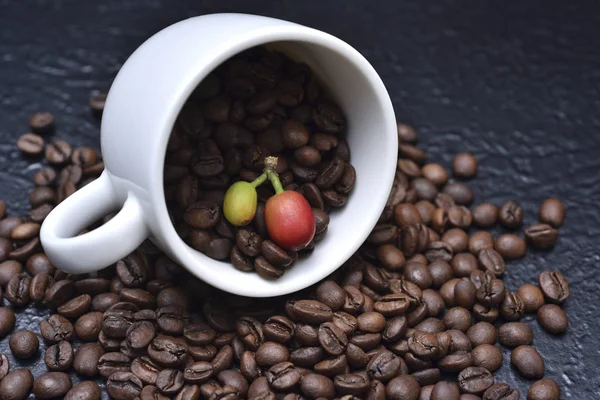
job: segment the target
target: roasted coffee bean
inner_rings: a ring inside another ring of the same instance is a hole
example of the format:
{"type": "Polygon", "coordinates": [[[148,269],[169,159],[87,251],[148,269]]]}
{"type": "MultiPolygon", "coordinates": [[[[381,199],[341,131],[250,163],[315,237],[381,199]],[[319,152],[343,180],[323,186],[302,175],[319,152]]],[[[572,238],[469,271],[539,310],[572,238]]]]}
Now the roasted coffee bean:
{"type": "Polygon", "coordinates": [[[291,352],[289,358],[290,362],[300,367],[310,368],[319,362],[325,357],[325,353],[322,347],[301,347],[291,352]]]}
{"type": "Polygon", "coordinates": [[[332,322],[327,322],[320,325],[318,333],[319,342],[323,348],[326,352],[332,355],[338,355],[342,354],[345,350],[348,343],[348,340],[344,331],[332,322]]]}
{"type": "Polygon", "coordinates": [[[50,284],[51,280],[50,276],[46,273],[41,273],[35,276],[34,276],[31,282],[29,289],[29,295],[32,301],[39,303],[43,301],[47,289],[50,284]]]}
{"type": "Polygon", "coordinates": [[[544,298],[543,294],[540,289],[536,286],[531,284],[523,284],[517,291],[517,293],[523,302],[525,312],[528,313],[537,312],[540,307],[544,304],[544,298]]]}
{"type": "Polygon", "coordinates": [[[458,387],[456,383],[444,381],[439,381],[441,382],[436,383],[431,392],[430,400],[460,400],[460,392],[458,387]]]}
{"type": "Polygon", "coordinates": [[[57,308],[58,313],[66,317],[71,318],[77,318],[87,312],[91,304],[92,299],[90,295],[85,294],[74,298],[60,306],[57,308]]]}
{"type": "Polygon", "coordinates": [[[501,225],[509,229],[514,229],[518,228],[521,224],[523,219],[523,211],[522,207],[514,201],[510,200],[504,202],[500,207],[498,213],[498,219],[501,225]]]}
{"type": "Polygon", "coordinates": [[[138,287],[146,283],[148,276],[147,266],[143,257],[138,253],[133,253],[116,263],[116,270],[117,276],[126,287],[138,287]]]}
{"type": "Polygon", "coordinates": [[[514,349],[511,353],[511,363],[519,372],[522,376],[528,379],[540,379],[543,377],[545,369],[545,364],[543,359],[534,347],[526,345],[522,345],[514,349]]]}
{"type": "MultiPolygon", "coordinates": [[[[430,288],[428,287],[432,286],[433,280],[430,271],[425,264],[410,261],[406,264],[404,268],[404,275],[403,273],[404,281],[406,282],[415,284],[418,288],[423,289],[430,288]]],[[[394,290],[392,287],[392,293],[394,290]]]]}
{"type": "Polygon", "coordinates": [[[429,264],[428,267],[432,280],[432,285],[434,288],[438,288],[448,281],[453,278],[453,273],[452,269],[448,263],[442,260],[438,260],[429,264]]]}
{"type": "Polygon", "coordinates": [[[165,400],[169,399],[169,397],[162,394],[160,392],[156,386],[150,385],[148,385],[143,387],[140,393],[139,399],[142,400],[165,400]]]}
{"type": "Polygon", "coordinates": [[[457,205],[462,205],[466,206],[470,205],[473,201],[474,197],[472,192],[470,188],[465,184],[461,182],[452,182],[454,183],[449,183],[444,187],[443,192],[450,195],[454,200],[457,205]]]}
{"type": "Polygon", "coordinates": [[[409,349],[414,355],[423,360],[430,360],[439,358],[441,354],[440,346],[436,335],[421,331],[416,331],[408,340],[409,349]]]}
{"type": "Polygon", "coordinates": [[[443,298],[435,291],[431,289],[427,289],[423,291],[422,298],[423,303],[426,305],[427,309],[428,316],[435,317],[439,315],[445,308],[445,304],[443,298]]]}
{"type": "Polygon", "coordinates": [[[326,305],[320,302],[313,300],[300,300],[298,301],[293,301],[289,302],[291,312],[290,317],[304,323],[315,324],[331,321],[333,316],[332,310],[326,305]]]}
{"type": "Polygon", "coordinates": [[[114,399],[119,400],[125,400],[137,398],[140,395],[143,385],[140,379],[130,372],[116,372],[110,376],[106,384],[107,393],[114,399]]]}
{"type": "Polygon", "coordinates": [[[483,396],[483,400],[519,400],[520,398],[519,392],[508,385],[503,383],[500,383],[493,385],[484,392],[483,396]]]}
{"type": "Polygon", "coordinates": [[[5,287],[13,277],[22,273],[23,269],[22,264],[16,261],[12,260],[6,260],[0,264],[0,286],[5,287]]]}
{"type": "Polygon", "coordinates": [[[174,369],[164,369],[157,375],[156,385],[157,389],[161,392],[168,395],[172,395],[176,393],[183,387],[184,383],[184,379],[183,374],[181,371],[174,369]]]}
{"type": "Polygon", "coordinates": [[[345,205],[349,197],[343,195],[338,192],[334,190],[324,190],[322,193],[323,198],[325,203],[331,207],[337,208],[345,205]]]}
{"type": "Polygon", "coordinates": [[[410,375],[422,386],[425,386],[435,384],[441,379],[441,371],[437,368],[428,368],[422,369],[414,372],[410,375]]]}
{"type": "Polygon", "coordinates": [[[471,352],[463,350],[460,350],[448,355],[438,361],[438,367],[443,371],[449,373],[458,373],[464,369],[473,365],[473,360],[471,352]]]}
{"type": "Polygon", "coordinates": [[[518,236],[513,234],[502,234],[496,238],[494,247],[497,252],[505,259],[516,259],[524,257],[526,250],[526,245],[525,240],[518,236]]]}
{"type": "MultiPolygon", "coordinates": [[[[15,216],[11,216],[0,220],[0,237],[3,238],[9,239],[13,229],[23,223],[23,218],[15,216]]],[[[6,242],[8,249],[6,252],[8,255],[8,252],[12,251],[12,244],[7,240],[6,242]]],[[[5,259],[7,257],[1,257],[5,259]]],[[[3,245],[4,247],[4,242],[3,245]]]]}
{"type": "Polygon", "coordinates": [[[475,225],[481,228],[489,228],[495,225],[498,218],[498,207],[490,203],[481,203],[473,209],[472,213],[473,221],[475,225]]]}
{"type": "Polygon", "coordinates": [[[387,382],[397,375],[400,370],[402,362],[398,357],[388,350],[383,349],[379,351],[371,358],[366,367],[366,371],[370,379],[376,379],[382,382],[387,382]]]}
{"type": "Polygon", "coordinates": [[[72,387],[66,394],[64,398],[66,400],[100,400],[101,396],[101,390],[97,383],[90,381],[83,381],[78,384],[72,387]]]}
{"type": "Polygon", "coordinates": [[[545,271],[540,274],[538,281],[541,290],[547,301],[559,304],[564,302],[569,297],[570,293],[568,282],[562,273],[558,271],[545,271]]]}
{"type": "Polygon", "coordinates": [[[321,397],[324,398],[333,398],[335,395],[335,388],[332,380],[324,376],[312,373],[310,373],[302,377],[300,381],[300,390],[306,397],[314,399],[321,397]]]}
{"type": "Polygon", "coordinates": [[[104,351],[98,343],[83,343],[76,351],[72,361],[74,370],[79,374],[88,377],[93,377],[97,375],[98,371],[99,358],[104,354],[104,351]]]}
{"type": "MultiPolygon", "coordinates": [[[[70,321],[58,314],[55,314],[47,319],[40,322],[40,332],[43,338],[50,343],[54,344],[64,340],[71,340],[74,332],[74,328],[70,321]]],[[[4,308],[0,308],[1,311],[4,308]]]]}
{"type": "Polygon", "coordinates": [[[387,317],[391,317],[404,314],[408,310],[411,303],[411,298],[407,295],[403,293],[398,293],[396,294],[390,294],[382,296],[375,302],[374,306],[374,310],[378,312],[387,317]]]}
{"type": "Polygon", "coordinates": [[[161,368],[152,361],[149,357],[145,356],[141,356],[133,360],[130,367],[132,373],[134,373],[143,383],[153,385],[156,383],[156,380],[161,369],[161,368]]]}
{"type": "Polygon", "coordinates": [[[40,186],[30,192],[29,197],[29,201],[32,208],[35,208],[47,203],[54,204],[56,201],[56,195],[55,191],[51,188],[46,186],[40,186]]]}
{"type": "Polygon", "coordinates": [[[27,156],[36,156],[41,155],[44,151],[44,147],[45,143],[43,138],[41,136],[34,133],[25,133],[19,137],[16,144],[18,149],[27,156]]]}
{"type": "Polygon", "coordinates": [[[334,386],[338,394],[347,395],[353,396],[351,398],[355,398],[354,396],[359,396],[366,392],[369,388],[370,382],[368,378],[360,374],[354,373],[348,374],[342,374],[335,376],[334,381],[334,386]]]}
{"type": "Polygon", "coordinates": [[[429,262],[433,262],[439,260],[448,262],[452,259],[453,253],[452,249],[446,242],[440,241],[436,241],[431,243],[430,243],[428,248],[425,254],[429,262]]]}
{"type": "Polygon", "coordinates": [[[63,164],[69,161],[72,152],[72,148],[70,144],[64,140],[57,139],[47,145],[45,151],[45,156],[49,163],[54,164],[63,164]]]}
{"type": "Polygon", "coordinates": [[[121,344],[122,343],[121,339],[119,339],[111,338],[104,334],[104,332],[100,331],[98,335],[98,341],[104,350],[108,352],[111,352],[120,350],[121,344]]]}
{"type": "Polygon", "coordinates": [[[270,280],[279,278],[285,274],[283,270],[277,268],[267,261],[264,257],[260,256],[254,260],[254,269],[262,278],[270,280]]]}
{"type": "Polygon", "coordinates": [[[469,309],[473,306],[476,300],[476,288],[469,278],[463,278],[454,286],[454,297],[455,303],[459,306],[464,308],[469,309]]]}
{"type": "Polygon", "coordinates": [[[467,309],[460,307],[453,307],[448,310],[445,315],[443,319],[445,326],[449,329],[455,329],[464,332],[466,332],[471,325],[471,313],[467,309]]]}
{"type": "Polygon", "coordinates": [[[480,395],[491,386],[494,384],[494,379],[491,373],[483,367],[468,367],[459,373],[458,378],[459,386],[462,392],[472,394],[480,395]]]}
{"type": "MultiPolygon", "coordinates": [[[[476,295],[478,302],[482,303],[482,304],[491,306],[500,304],[504,300],[505,296],[505,288],[502,280],[492,278],[491,274],[489,271],[484,275],[483,279],[479,285],[476,295]]],[[[477,288],[477,283],[475,283],[475,284],[477,288]]],[[[473,276],[471,279],[473,280],[473,276]]]]}
{"type": "Polygon", "coordinates": [[[29,258],[26,263],[26,269],[29,274],[33,276],[42,273],[46,273],[52,276],[56,270],[44,253],[36,253],[29,258]]]}
{"type": "Polygon", "coordinates": [[[504,299],[500,305],[499,310],[502,315],[505,319],[509,321],[513,321],[518,320],[524,316],[524,307],[523,303],[521,299],[516,293],[507,291],[504,299]]]}
{"type": "Polygon", "coordinates": [[[527,395],[528,400],[559,400],[561,393],[560,388],[556,382],[552,379],[548,378],[544,378],[533,383],[529,389],[527,395]]]}
{"type": "Polygon", "coordinates": [[[533,247],[539,249],[548,249],[552,247],[555,243],[558,237],[558,231],[548,224],[533,224],[525,229],[525,236],[529,244],[533,247]]]}
{"type": "Polygon", "coordinates": [[[478,257],[479,264],[482,269],[489,271],[493,273],[497,276],[501,276],[506,270],[505,262],[500,254],[496,251],[492,249],[484,249],[479,252],[478,257]]]}
{"type": "Polygon", "coordinates": [[[128,310],[115,310],[114,308],[104,313],[102,317],[101,327],[103,332],[110,337],[117,338],[124,338],[128,329],[133,322],[133,312],[128,310]]]}
{"type": "Polygon", "coordinates": [[[72,345],[67,341],[62,341],[47,348],[45,352],[44,359],[45,363],[49,370],[54,371],[68,371],[71,367],[73,363],[74,359],[74,355],[72,345]]]}
{"type": "Polygon", "coordinates": [[[473,346],[478,346],[482,344],[495,344],[497,335],[496,332],[496,328],[491,324],[487,322],[482,322],[477,323],[470,327],[466,333],[473,346]]]}
{"type": "Polygon", "coordinates": [[[418,135],[414,128],[407,124],[402,123],[398,123],[397,126],[398,136],[398,140],[402,142],[411,143],[416,143],[418,140],[418,135]]]}
{"type": "Polygon", "coordinates": [[[241,354],[240,360],[240,371],[245,378],[251,382],[257,379],[262,373],[261,369],[256,362],[254,352],[246,351],[241,354]]]}
{"type": "Polygon", "coordinates": [[[443,284],[439,291],[440,295],[444,301],[445,305],[449,308],[454,306],[456,303],[454,295],[455,291],[454,291],[456,284],[461,280],[457,278],[453,278],[443,284]]]}
{"type": "Polygon", "coordinates": [[[566,315],[564,311],[558,306],[554,304],[548,304],[541,306],[537,313],[537,320],[540,325],[548,332],[554,335],[558,335],[562,334],[567,331],[568,325],[568,320],[566,315]]]}
{"type": "Polygon", "coordinates": [[[9,342],[9,346],[14,356],[19,359],[27,359],[32,357],[38,350],[39,346],[39,342],[37,336],[32,332],[28,330],[20,330],[11,334],[9,342]]]}
{"type": "Polygon", "coordinates": [[[33,180],[36,186],[47,186],[52,185],[55,181],[57,177],[57,173],[52,167],[47,167],[40,170],[34,175],[33,180]]]}
{"type": "Polygon", "coordinates": [[[281,362],[288,361],[290,356],[289,351],[284,345],[275,342],[267,341],[262,344],[257,350],[255,355],[256,361],[259,366],[264,368],[268,368],[276,364],[281,362]]]}
{"type": "Polygon", "coordinates": [[[74,291],[74,285],[71,280],[65,279],[56,282],[50,287],[46,293],[45,299],[45,303],[49,308],[54,309],[60,305],[64,303],[70,298],[74,291]]]}
{"type": "Polygon", "coordinates": [[[438,193],[438,189],[430,180],[423,178],[415,178],[411,181],[410,188],[415,190],[416,195],[419,200],[424,200],[433,201],[438,193]]]}
{"type": "Polygon", "coordinates": [[[70,376],[63,372],[48,372],[41,375],[34,380],[33,385],[33,392],[36,398],[43,399],[61,398],[65,396],[68,391],[72,388],[72,384],[70,376]]]}
{"type": "Polygon", "coordinates": [[[154,338],[150,345],[148,347],[148,354],[152,360],[159,365],[169,368],[174,368],[184,364],[187,358],[186,347],[180,340],[167,336],[159,336],[154,338]]]}
{"type": "Polygon", "coordinates": [[[555,228],[561,227],[565,217],[565,208],[562,202],[555,198],[548,198],[541,204],[538,216],[539,221],[550,225],[555,228]]]}
{"type": "Polygon", "coordinates": [[[418,400],[420,393],[421,389],[419,384],[415,378],[410,375],[399,375],[386,384],[386,394],[388,399],[393,400],[418,400]]]}
{"type": "Polygon", "coordinates": [[[468,229],[472,222],[472,216],[471,212],[467,207],[461,206],[455,206],[448,209],[448,224],[453,227],[463,229],[468,229]]]}
{"type": "Polygon", "coordinates": [[[11,239],[21,241],[29,240],[39,235],[40,228],[40,224],[35,223],[31,222],[24,222],[13,229],[11,233],[11,239]]]}
{"type": "Polygon", "coordinates": [[[478,231],[473,234],[469,239],[469,245],[468,243],[469,251],[474,255],[478,255],[481,250],[486,249],[490,249],[494,247],[494,241],[492,236],[489,232],[485,231],[478,231]]]}
{"type": "Polygon", "coordinates": [[[110,377],[113,373],[118,372],[126,372],[130,371],[131,361],[129,357],[122,353],[118,352],[109,352],[104,354],[99,358],[98,363],[97,369],[99,374],[106,378],[110,377]]]}
{"type": "Polygon", "coordinates": [[[482,367],[486,369],[491,372],[499,369],[502,364],[503,357],[502,352],[499,348],[494,346],[490,344],[482,344],[472,349],[473,365],[477,367],[482,367]]]}
{"type": "Polygon", "coordinates": [[[493,323],[495,321],[496,321],[500,314],[497,307],[492,306],[490,307],[478,303],[473,306],[473,314],[477,320],[482,321],[493,323]]]}
{"type": "Polygon", "coordinates": [[[468,237],[466,233],[462,229],[454,228],[447,231],[442,235],[441,240],[446,243],[450,246],[454,254],[463,252],[468,250],[468,237]]]}
{"type": "MultiPolygon", "coordinates": [[[[102,293],[95,296],[92,300],[92,304],[91,306],[92,310],[97,311],[103,312],[107,310],[115,304],[120,300],[118,295],[114,293],[102,293]]],[[[33,286],[33,281],[32,284],[33,286]]]]}
{"type": "Polygon", "coordinates": [[[413,204],[407,203],[401,203],[394,207],[394,213],[396,224],[401,227],[404,226],[408,226],[417,224],[422,223],[422,219],[418,210],[413,204]]]}
{"type": "Polygon", "coordinates": [[[29,291],[31,282],[31,278],[24,274],[20,274],[12,277],[8,283],[4,294],[6,298],[12,305],[21,307],[27,305],[30,301],[30,296],[29,291]]]}
{"type": "Polygon", "coordinates": [[[476,159],[473,154],[464,152],[455,155],[452,162],[452,170],[455,176],[462,178],[472,178],[476,175],[477,171],[478,164],[476,159]]]}

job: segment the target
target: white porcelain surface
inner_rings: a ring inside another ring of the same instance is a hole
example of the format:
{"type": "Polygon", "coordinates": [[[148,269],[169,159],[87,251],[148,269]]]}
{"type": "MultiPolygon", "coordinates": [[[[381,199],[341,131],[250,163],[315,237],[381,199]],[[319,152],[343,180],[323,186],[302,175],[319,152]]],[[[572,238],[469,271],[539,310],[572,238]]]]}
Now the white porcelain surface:
{"type": "Polygon", "coordinates": [[[214,14],[189,19],[175,24],[154,35],[135,51],[123,66],[110,89],[103,115],[101,131],[101,147],[106,168],[101,177],[69,197],[52,211],[43,224],[40,235],[45,252],[56,266],[70,273],[81,273],[104,268],[130,253],[147,237],[173,258],[202,280],[225,291],[252,297],[276,296],[300,290],[324,278],[347,260],[365,240],[384,208],[394,177],[397,154],[397,137],[394,113],[389,96],[379,76],[363,56],[346,43],[326,33],[281,20],[242,14],[214,14]],[[239,272],[227,262],[215,261],[187,246],[178,236],[168,216],[163,191],[163,167],[167,142],[176,117],[190,93],[207,74],[228,58],[245,49],[267,43],[272,47],[308,64],[328,87],[348,117],[348,139],[357,176],[356,185],[345,208],[332,214],[327,235],[310,256],[302,259],[278,281],[266,281],[256,274],[239,272]],[[121,211],[108,223],[91,232],[74,237],[80,230],[103,215],[121,207],[121,211]]]}

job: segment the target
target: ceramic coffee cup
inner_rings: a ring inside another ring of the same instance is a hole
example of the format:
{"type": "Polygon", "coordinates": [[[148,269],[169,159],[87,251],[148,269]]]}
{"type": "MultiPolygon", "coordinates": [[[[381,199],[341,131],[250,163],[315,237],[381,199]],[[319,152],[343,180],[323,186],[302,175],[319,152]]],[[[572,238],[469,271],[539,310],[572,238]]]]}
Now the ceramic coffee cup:
{"type": "Polygon", "coordinates": [[[397,155],[397,136],[395,118],[390,98],[380,78],[366,59],[348,44],[324,32],[281,20],[244,14],[214,14],[184,20],[157,33],[137,49],[123,65],[108,93],[101,125],[101,146],[105,169],[101,176],[60,203],[44,221],[40,235],[44,250],[54,265],[69,273],[84,273],[104,268],[127,255],[148,238],[172,258],[205,282],[228,292],[254,297],[276,296],[300,290],[322,279],[339,267],[359,248],[375,225],[385,205],[394,179],[397,155]],[[249,48],[264,44],[310,66],[345,113],[348,123],[347,139],[351,150],[351,161],[356,170],[356,184],[345,207],[332,214],[327,234],[311,254],[303,258],[279,280],[268,281],[253,273],[244,273],[232,267],[230,263],[213,260],[190,247],[178,236],[168,214],[163,187],[163,168],[168,140],[178,114],[188,97],[205,76],[230,57],[249,48]],[[76,236],[85,226],[120,208],[119,212],[104,225],[87,233],[76,236]]]}

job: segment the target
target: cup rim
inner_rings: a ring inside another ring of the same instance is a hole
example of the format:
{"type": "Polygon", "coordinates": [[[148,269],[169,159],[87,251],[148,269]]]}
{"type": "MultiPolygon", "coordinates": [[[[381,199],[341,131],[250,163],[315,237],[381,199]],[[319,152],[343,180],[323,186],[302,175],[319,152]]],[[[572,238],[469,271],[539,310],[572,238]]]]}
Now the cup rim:
{"type": "MultiPolygon", "coordinates": [[[[394,150],[387,159],[380,160],[382,165],[395,164],[397,157],[397,137],[395,133],[395,116],[389,95],[381,79],[373,67],[358,51],[342,40],[324,32],[286,21],[279,25],[262,27],[246,34],[243,40],[232,41],[227,45],[223,45],[218,53],[207,62],[185,82],[180,90],[176,101],[172,102],[169,109],[165,111],[164,125],[156,128],[162,133],[153,158],[158,161],[154,164],[152,184],[155,190],[151,190],[157,224],[159,241],[165,244],[167,253],[195,276],[214,287],[227,292],[249,297],[273,297],[296,292],[312,285],[334,272],[358,250],[376,224],[387,201],[387,194],[391,189],[394,177],[394,168],[383,168],[379,176],[385,195],[373,199],[373,207],[364,217],[368,222],[369,229],[353,235],[354,243],[346,243],[345,250],[338,255],[339,262],[310,274],[310,279],[288,283],[285,288],[275,280],[268,290],[263,290],[259,294],[252,286],[222,280],[217,271],[205,273],[203,267],[197,268],[198,263],[195,253],[199,253],[210,262],[225,262],[218,260],[214,260],[189,246],[178,234],[169,216],[165,196],[163,178],[163,168],[166,158],[166,151],[171,132],[180,111],[193,91],[202,80],[226,60],[243,51],[253,47],[275,42],[297,42],[317,45],[344,57],[347,61],[353,63],[372,87],[386,120],[384,123],[393,135],[385,140],[395,140],[394,150]]],[[[196,22],[200,19],[224,14],[213,14],[205,16],[192,18],[181,22],[186,23],[196,22]]],[[[150,240],[155,235],[151,231],[150,240]]]]}

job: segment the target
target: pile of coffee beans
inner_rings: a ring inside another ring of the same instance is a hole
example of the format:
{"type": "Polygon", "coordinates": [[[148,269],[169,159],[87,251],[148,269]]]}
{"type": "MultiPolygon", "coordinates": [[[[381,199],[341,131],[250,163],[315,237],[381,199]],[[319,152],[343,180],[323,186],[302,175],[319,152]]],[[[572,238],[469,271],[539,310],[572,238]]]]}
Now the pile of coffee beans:
{"type": "MultiPolygon", "coordinates": [[[[537,223],[524,229],[525,240],[519,234],[524,212],[517,202],[509,200],[499,206],[486,202],[469,209],[475,197],[463,180],[450,181],[450,173],[440,164],[426,163],[427,154],[415,145],[419,136],[409,125],[399,124],[400,153],[394,186],[383,214],[365,244],[342,268],[312,287],[292,295],[271,299],[252,299],[221,292],[195,278],[149,242],[115,264],[93,274],[69,275],[54,267],[43,252],[38,236],[40,225],[53,206],[102,173],[101,155],[87,147],[75,148],[61,139],[47,140],[54,129],[54,118],[48,113],[38,113],[29,120],[33,132],[18,140],[18,147],[29,158],[44,154],[48,165],[32,176],[36,186],[30,195],[31,210],[24,216],[6,216],[6,205],[0,201],[0,287],[9,306],[0,307],[0,339],[10,335],[9,347],[16,359],[31,360],[42,356],[49,372],[34,377],[29,369],[11,367],[5,354],[0,355],[0,399],[20,400],[33,392],[38,398],[99,399],[102,391],[94,379],[105,378],[108,395],[117,400],[271,399],[466,400],[519,400],[518,390],[495,380],[493,373],[505,364],[500,346],[512,349],[510,362],[524,378],[534,380],[526,397],[531,400],[560,400],[560,388],[554,380],[545,376],[545,362],[536,349],[532,327],[521,321],[525,314],[537,313],[538,322],[549,334],[562,335],[568,328],[568,320],[561,306],[569,298],[569,286],[561,271],[542,271],[537,282],[526,283],[515,290],[505,286],[506,260],[522,257],[528,246],[545,249],[553,247],[566,214],[562,202],[550,198],[542,203],[537,223]],[[27,330],[13,331],[18,313],[31,304],[51,310],[36,332],[27,330]],[[508,231],[495,238],[486,229],[500,224],[508,231]],[[75,371],[83,381],[72,388],[71,373],[75,371]]],[[[455,157],[451,171],[457,179],[476,176],[477,159],[463,152],[455,157]]],[[[208,232],[212,240],[228,239],[233,250],[234,236],[223,235],[223,218],[216,218],[220,225],[189,232],[208,232]]],[[[193,186],[197,202],[201,193],[222,193],[222,188],[193,186]]],[[[103,95],[90,102],[101,114],[103,95]]],[[[177,184],[178,190],[188,199],[188,186],[177,184]]],[[[253,231],[239,229],[236,236],[250,235],[253,231]]]]}
{"type": "Polygon", "coordinates": [[[254,271],[266,279],[277,279],[297,261],[298,253],[285,251],[269,239],[264,220],[265,202],[276,193],[269,183],[258,186],[258,204],[256,216],[250,225],[240,228],[233,226],[224,218],[222,208],[224,195],[229,186],[239,180],[251,182],[263,173],[265,156],[278,157],[277,170],[285,190],[294,190],[304,195],[312,207],[316,225],[316,237],[300,253],[310,252],[327,231],[330,211],[344,206],[355,183],[355,171],[350,162],[350,150],[345,138],[346,119],[341,110],[327,94],[306,64],[295,62],[281,53],[260,47],[251,49],[228,60],[203,80],[184,106],[173,129],[168,146],[164,171],[165,191],[169,212],[179,234],[190,246],[217,260],[229,260],[235,268],[248,272],[254,271]]]}

